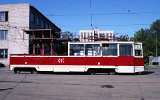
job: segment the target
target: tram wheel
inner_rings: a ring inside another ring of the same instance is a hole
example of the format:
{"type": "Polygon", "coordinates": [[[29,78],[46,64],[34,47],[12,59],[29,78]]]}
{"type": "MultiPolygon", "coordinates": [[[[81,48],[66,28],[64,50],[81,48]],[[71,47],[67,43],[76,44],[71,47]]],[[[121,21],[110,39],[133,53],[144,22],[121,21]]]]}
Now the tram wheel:
{"type": "Polygon", "coordinates": [[[17,74],[17,70],[14,70],[14,73],[17,74]]]}
{"type": "Polygon", "coordinates": [[[96,74],[96,70],[90,69],[86,72],[90,75],[95,75],[96,74]]]}
{"type": "Polygon", "coordinates": [[[115,71],[111,71],[110,73],[109,71],[109,75],[115,75],[117,73],[115,71]]]}
{"type": "Polygon", "coordinates": [[[16,69],[14,69],[14,73],[17,74],[18,70],[16,69]]]}
{"type": "Polygon", "coordinates": [[[36,69],[32,69],[31,72],[31,74],[37,74],[38,73],[36,69]]]}

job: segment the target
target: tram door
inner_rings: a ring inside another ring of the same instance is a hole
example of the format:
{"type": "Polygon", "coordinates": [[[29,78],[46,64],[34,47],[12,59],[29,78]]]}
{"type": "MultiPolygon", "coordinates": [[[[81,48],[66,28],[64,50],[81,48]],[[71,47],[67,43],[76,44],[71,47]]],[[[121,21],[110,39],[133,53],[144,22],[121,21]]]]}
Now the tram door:
{"type": "Polygon", "coordinates": [[[129,73],[127,72],[131,73],[134,73],[134,63],[133,48],[133,44],[119,44],[119,49],[118,64],[118,71],[122,73],[129,73]]]}

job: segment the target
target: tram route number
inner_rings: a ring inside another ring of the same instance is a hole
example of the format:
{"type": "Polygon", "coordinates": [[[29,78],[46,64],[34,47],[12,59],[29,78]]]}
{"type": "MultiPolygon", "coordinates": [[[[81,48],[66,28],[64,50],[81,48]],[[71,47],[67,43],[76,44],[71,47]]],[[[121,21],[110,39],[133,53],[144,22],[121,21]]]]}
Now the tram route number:
{"type": "Polygon", "coordinates": [[[58,58],[58,63],[64,63],[64,58],[58,58]]]}

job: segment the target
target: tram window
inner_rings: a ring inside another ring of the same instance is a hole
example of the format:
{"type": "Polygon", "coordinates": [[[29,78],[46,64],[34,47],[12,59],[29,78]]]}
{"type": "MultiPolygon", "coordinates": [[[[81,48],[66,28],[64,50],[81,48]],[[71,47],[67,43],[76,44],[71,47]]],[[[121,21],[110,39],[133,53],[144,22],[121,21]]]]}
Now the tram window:
{"type": "Polygon", "coordinates": [[[119,52],[120,56],[132,56],[133,55],[132,50],[133,52],[132,47],[132,45],[130,44],[120,44],[119,47],[119,52]]]}
{"type": "Polygon", "coordinates": [[[70,55],[73,56],[84,56],[84,44],[70,44],[70,55]]]}
{"type": "Polygon", "coordinates": [[[105,56],[117,56],[117,44],[103,44],[102,47],[102,55],[105,56]]]}
{"type": "Polygon", "coordinates": [[[100,44],[86,44],[85,47],[85,55],[88,56],[97,56],[101,55],[101,53],[100,44]]]}
{"type": "Polygon", "coordinates": [[[135,44],[135,56],[142,56],[142,49],[140,44],[135,44]]]}

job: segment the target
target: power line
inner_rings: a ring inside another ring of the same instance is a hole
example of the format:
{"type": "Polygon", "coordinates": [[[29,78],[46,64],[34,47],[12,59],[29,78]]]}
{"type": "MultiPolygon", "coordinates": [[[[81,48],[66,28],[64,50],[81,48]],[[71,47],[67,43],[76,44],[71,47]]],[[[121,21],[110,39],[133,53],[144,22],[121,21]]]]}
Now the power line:
{"type": "Polygon", "coordinates": [[[56,11],[56,13],[61,11],[69,7],[76,2],[78,1],[75,0],[71,0],[73,1],[69,3],[63,7],[56,11]]]}
{"type": "MultiPolygon", "coordinates": [[[[108,0],[104,0],[107,2],[115,6],[116,6],[121,9],[128,12],[130,15],[131,11],[131,10],[122,6],[118,4],[113,2],[113,1],[108,0]]],[[[144,20],[148,20],[146,21],[150,20],[145,17],[141,15],[135,15],[138,17],[144,20]]]]}
{"type": "Polygon", "coordinates": [[[149,24],[110,24],[106,25],[108,24],[104,25],[106,24],[102,25],[99,24],[95,25],[92,26],[142,26],[151,25],[149,24]]]}
{"type": "MultiPolygon", "coordinates": [[[[93,16],[94,15],[99,15],[97,16],[101,15],[105,15],[103,16],[108,15],[132,15],[145,14],[160,14],[160,12],[151,12],[147,11],[149,12],[132,12],[128,13],[122,12],[117,12],[113,13],[115,12],[111,13],[92,13],[93,16]]],[[[67,13],[69,14],[65,13],[67,14],[50,14],[45,16],[85,16],[92,15],[89,13],[67,13]]]]}
{"type": "Polygon", "coordinates": [[[130,10],[118,4],[113,2],[113,1],[108,0],[104,0],[107,2],[123,10],[128,12],[128,13],[132,12],[130,10]]]}
{"type": "MultiPolygon", "coordinates": [[[[132,23],[130,24],[92,24],[92,26],[122,26],[120,27],[127,26],[146,26],[151,24],[147,23],[132,23]]],[[[61,24],[58,26],[65,27],[86,27],[91,25],[86,24],[82,25],[77,25],[79,24],[75,25],[65,25],[61,24]]],[[[23,28],[18,26],[4,25],[0,24],[0,26],[2,26],[6,28],[13,28],[17,30],[18,32],[19,30],[17,29],[23,28]]],[[[22,27],[25,28],[29,28],[27,27],[22,27]]],[[[24,38],[21,36],[20,34],[21,38],[24,38]]]]}
{"type": "MultiPolygon", "coordinates": [[[[139,23],[141,24],[92,24],[92,26],[118,26],[122,27],[129,26],[146,26],[151,24],[139,23]]],[[[62,27],[86,27],[91,25],[59,25],[62,27]]]]}

